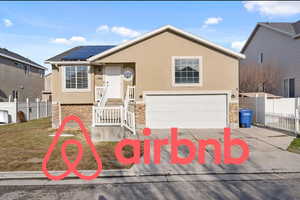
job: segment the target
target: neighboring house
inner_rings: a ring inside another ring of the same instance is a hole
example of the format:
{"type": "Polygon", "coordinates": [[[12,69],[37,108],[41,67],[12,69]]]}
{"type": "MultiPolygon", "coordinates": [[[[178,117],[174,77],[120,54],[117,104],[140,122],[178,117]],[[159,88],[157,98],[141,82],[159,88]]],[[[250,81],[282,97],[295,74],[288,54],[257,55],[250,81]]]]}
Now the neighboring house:
{"type": "Polygon", "coordinates": [[[300,21],[293,23],[279,22],[281,23],[258,23],[244,46],[241,52],[246,55],[246,58],[240,62],[240,86],[241,92],[266,92],[286,97],[296,97],[300,96],[300,69],[299,65],[300,61],[300,21]]]}
{"type": "Polygon", "coordinates": [[[213,128],[236,127],[238,123],[238,90],[238,70],[239,60],[245,56],[232,51],[178,29],[171,26],[165,26],[118,46],[83,46],[75,47],[44,62],[52,65],[52,119],[53,127],[58,127],[60,122],[67,116],[72,114],[79,116],[86,126],[94,126],[124,124],[132,128],[140,128],[147,127],[155,129],[164,129],[172,127],[185,128],[213,128]],[[124,117],[120,119],[116,117],[123,114],[124,117]]]}
{"type": "Polygon", "coordinates": [[[46,68],[20,55],[3,48],[0,48],[0,101],[8,101],[10,94],[12,98],[16,98],[20,101],[24,101],[28,98],[34,98],[41,97],[42,91],[44,87],[44,73],[46,68]]]}
{"type": "Polygon", "coordinates": [[[51,90],[51,76],[52,74],[50,73],[46,75],[45,74],[44,81],[44,90],[42,92],[42,101],[52,101],[51,90]]]}

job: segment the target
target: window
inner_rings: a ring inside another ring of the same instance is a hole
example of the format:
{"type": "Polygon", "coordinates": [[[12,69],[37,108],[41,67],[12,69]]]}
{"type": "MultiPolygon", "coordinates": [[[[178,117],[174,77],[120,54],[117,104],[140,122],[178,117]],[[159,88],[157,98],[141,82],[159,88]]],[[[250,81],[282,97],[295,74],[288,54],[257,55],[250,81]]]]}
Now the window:
{"type": "Polygon", "coordinates": [[[18,99],[18,91],[17,90],[13,90],[12,93],[12,98],[14,99],[18,99]]]}
{"type": "Polygon", "coordinates": [[[88,89],[88,67],[86,66],[66,66],[65,69],[65,88],[68,89],[88,89]]]}
{"type": "Polygon", "coordinates": [[[295,79],[293,78],[291,79],[284,79],[283,86],[283,91],[284,89],[283,93],[284,97],[295,97],[295,79]]]}
{"type": "Polygon", "coordinates": [[[263,53],[259,53],[258,62],[260,64],[264,63],[263,62],[263,53]]]}
{"type": "Polygon", "coordinates": [[[201,69],[202,65],[201,61],[202,61],[201,57],[173,57],[173,73],[174,79],[173,81],[174,85],[197,85],[201,84],[201,69]]]}

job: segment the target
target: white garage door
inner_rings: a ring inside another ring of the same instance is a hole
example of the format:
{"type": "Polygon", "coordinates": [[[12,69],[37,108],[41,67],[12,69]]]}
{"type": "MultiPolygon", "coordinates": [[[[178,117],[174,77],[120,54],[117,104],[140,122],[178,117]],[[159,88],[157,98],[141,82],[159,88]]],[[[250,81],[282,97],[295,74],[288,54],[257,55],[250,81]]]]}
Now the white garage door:
{"type": "Polygon", "coordinates": [[[211,95],[169,95],[147,95],[145,101],[146,99],[146,126],[150,128],[162,129],[167,128],[175,127],[180,128],[222,128],[226,127],[227,117],[227,97],[225,94],[211,95]]]}

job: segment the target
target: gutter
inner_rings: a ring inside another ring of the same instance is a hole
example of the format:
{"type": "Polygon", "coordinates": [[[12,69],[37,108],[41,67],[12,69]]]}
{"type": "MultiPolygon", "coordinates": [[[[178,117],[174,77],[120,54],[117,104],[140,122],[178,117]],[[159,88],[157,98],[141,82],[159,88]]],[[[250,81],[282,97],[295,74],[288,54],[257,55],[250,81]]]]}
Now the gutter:
{"type": "Polygon", "coordinates": [[[47,64],[62,65],[67,64],[65,65],[80,64],[85,64],[83,65],[91,64],[91,62],[87,61],[46,61],[43,63],[47,64]]]}

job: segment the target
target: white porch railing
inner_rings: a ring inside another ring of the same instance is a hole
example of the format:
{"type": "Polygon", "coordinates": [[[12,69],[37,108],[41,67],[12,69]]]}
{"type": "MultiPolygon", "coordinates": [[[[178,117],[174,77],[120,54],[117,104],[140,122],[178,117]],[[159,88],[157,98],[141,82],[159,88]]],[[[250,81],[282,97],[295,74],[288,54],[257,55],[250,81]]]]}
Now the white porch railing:
{"type": "Polygon", "coordinates": [[[134,101],[135,97],[134,99],[135,95],[135,86],[128,86],[127,88],[127,92],[129,100],[130,101],[134,101]]]}
{"type": "Polygon", "coordinates": [[[125,116],[124,122],[124,126],[134,133],[135,134],[136,134],[135,129],[135,113],[127,110],[124,110],[124,118],[125,116]]]}
{"type": "Polygon", "coordinates": [[[94,106],[93,109],[93,121],[95,126],[100,125],[122,125],[123,121],[123,108],[122,106],[114,107],[102,107],[94,106]]]}
{"type": "Polygon", "coordinates": [[[117,125],[124,126],[128,129],[134,134],[136,133],[135,130],[135,116],[134,112],[129,111],[125,109],[124,108],[123,106],[113,107],[105,107],[93,106],[93,126],[110,126],[117,125]]]}
{"type": "Polygon", "coordinates": [[[105,104],[107,99],[106,93],[107,95],[107,86],[106,84],[103,86],[99,86],[95,87],[95,101],[98,102],[98,106],[102,107],[106,105],[105,104]]]}

